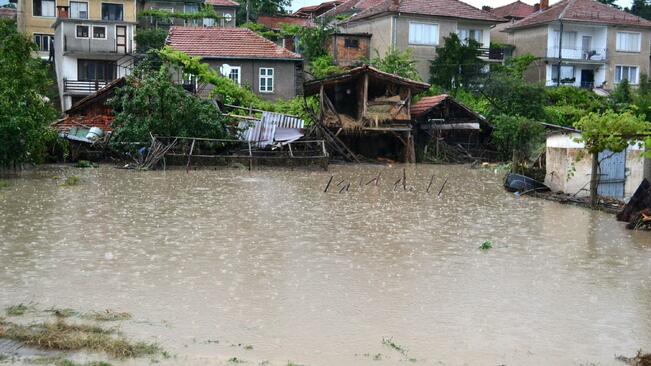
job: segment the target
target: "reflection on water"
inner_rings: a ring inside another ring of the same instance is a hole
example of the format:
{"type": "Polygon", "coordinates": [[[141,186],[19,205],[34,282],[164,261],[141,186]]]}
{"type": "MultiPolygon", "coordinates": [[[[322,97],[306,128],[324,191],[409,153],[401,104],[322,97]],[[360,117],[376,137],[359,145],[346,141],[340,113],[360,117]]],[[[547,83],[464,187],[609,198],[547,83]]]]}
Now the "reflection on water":
{"type": "MultiPolygon", "coordinates": [[[[109,308],[134,313],[135,320],[123,324],[124,331],[135,338],[157,342],[177,356],[170,364],[220,364],[234,356],[253,364],[266,360],[282,366],[291,361],[312,365],[394,364],[414,357],[421,364],[468,365],[548,365],[615,364],[613,354],[633,354],[639,347],[651,348],[651,235],[627,231],[609,215],[529,198],[518,198],[500,189],[501,178],[491,172],[463,167],[407,166],[409,191],[392,185],[402,174],[402,167],[360,166],[334,166],[329,173],[298,170],[133,172],[104,167],[99,169],[45,168],[12,182],[12,187],[0,191],[0,306],[35,300],[43,306],[69,307],[84,311],[109,308]],[[331,174],[352,184],[348,193],[322,192],[331,174]],[[52,175],[78,174],[83,180],[79,187],[57,187],[52,175]],[[436,193],[446,177],[450,179],[440,198],[424,192],[433,173],[436,193]],[[382,344],[384,336],[408,349],[407,357],[382,344]],[[486,240],[492,240],[494,249],[482,253],[477,247],[486,240]],[[381,186],[363,185],[382,171],[381,186]],[[254,346],[249,351],[237,344],[254,346]],[[381,362],[372,358],[381,352],[381,362]]],[[[135,360],[126,364],[149,364],[149,360],[135,360]]]]}

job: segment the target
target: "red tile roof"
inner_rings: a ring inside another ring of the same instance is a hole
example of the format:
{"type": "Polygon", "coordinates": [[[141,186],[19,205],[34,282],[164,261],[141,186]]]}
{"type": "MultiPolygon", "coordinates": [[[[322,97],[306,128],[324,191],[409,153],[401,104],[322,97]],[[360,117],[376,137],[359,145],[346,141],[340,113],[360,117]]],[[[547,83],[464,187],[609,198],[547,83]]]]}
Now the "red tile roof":
{"type": "Polygon", "coordinates": [[[2,7],[4,8],[0,8],[0,18],[4,18],[15,19],[17,15],[17,10],[14,8],[6,8],[2,7]]]}
{"type": "Polygon", "coordinates": [[[536,12],[506,28],[508,30],[530,27],[548,23],[561,19],[566,21],[583,22],[593,24],[599,24],[651,28],[651,22],[608,5],[592,0],[564,0],[543,11],[536,12]]]}
{"type": "Polygon", "coordinates": [[[90,116],[76,115],[74,116],[68,116],[52,125],[57,131],[67,133],[72,127],[83,127],[88,128],[97,127],[101,129],[105,132],[112,132],[112,124],[116,117],[112,115],[98,115],[90,116]]]}
{"type": "Polygon", "coordinates": [[[524,18],[528,16],[534,12],[534,6],[524,3],[518,0],[512,3],[499,7],[492,9],[491,12],[495,15],[502,18],[512,18],[519,19],[524,18]]]}
{"type": "Polygon", "coordinates": [[[450,97],[446,94],[443,95],[424,97],[416,103],[412,105],[410,110],[412,117],[419,117],[438,105],[450,97]]]}
{"type": "Polygon", "coordinates": [[[320,4],[311,6],[306,6],[299,9],[293,14],[298,15],[309,15],[318,16],[331,9],[344,3],[344,0],[336,0],[324,2],[320,4]]]}
{"type": "Polygon", "coordinates": [[[238,7],[241,5],[240,4],[234,1],[230,0],[205,0],[205,3],[208,4],[216,6],[233,7],[238,7]]]}
{"type": "MultiPolygon", "coordinates": [[[[466,3],[459,0],[348,0],[358,2],[352,7],[355,9],[366,8],[353,16],[349,21],[354,21],[382,13],[391,12],[457,18],[467,19],[492,22],[496,23],[505,21],[488,11],[476,8],[466,3]]],[[[337,9],[345,6],[348,2],[337,9]]]]}
{"type": "Polygon", "coordinates": [[[302,60],[301,56],[282,47],[248,29],[242,28],[210,28],[188,27],[170,27],[167,42],[172,48],[192,56],[198,56],[212,58],[262,59],[283,59],[302,60]]]}
{"type": "Polygon", "coordinates": [[[282,30],[282,24],[295,25],[306,27],[314,27],[314,22],[310,18],[299,16],[259,16],[257,22],[257,23],[265,26],[266,28],[274,30],[282,30]]]}

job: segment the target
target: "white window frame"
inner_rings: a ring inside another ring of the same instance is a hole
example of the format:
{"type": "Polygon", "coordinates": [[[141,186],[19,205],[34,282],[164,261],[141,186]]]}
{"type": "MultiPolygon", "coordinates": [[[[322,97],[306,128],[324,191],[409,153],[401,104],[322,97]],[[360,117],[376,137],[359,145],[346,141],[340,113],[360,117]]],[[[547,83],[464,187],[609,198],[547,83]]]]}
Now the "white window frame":
{"type": "Polygon", "coordinates": [[[439,46],[440,31],[440,27],[438,23],[418,22],[409,22],[408,37],[408,44],[418,46],[439,46]],[[433,43],[421,42],[417,41],[413,32],[412,26],[423,26],[434,27],[435,31],[435,35],[434,37],[433,43]]]}
{"type": "Polygon", "coordinates": [[[461,27],[462,28],[458,28],[457,33],[460,39],[463,44],[467,44],[468,43],[468,39],[473,39],[479,43],[482,48],[484,44],[483,40],[484,36],[484,30],[482,29],[477,28],[461,27]],[[479,35],[479,39],[474,38],[470,37],[472,32],[479,35]],[[467,34],[465,38],[464,39],[463,33],[466,32],[467,34]]]}
{"type": "Polygon", "coordinates": [[[640,53],[641,51],[642,39],[642,34],[639,32],[620,31],[616,33],[616,51],[619,52],[636,53],[640,53]],[[637,35],[638,41],[637,46],[635,50],[631,50],[623,49],[621,44],[620,46],[620,35],[637,35]]]}
{"type": "Polygon", "coordinates": [[[92,26],[88,24],[76,24],[75,27],[75,38],[78,39],[90,39],[92,36],[92,26]],[[82,26],[88,28],[88,36],[86,37],[82,37],[78,36],[77,28],[82,26]]]}
{"type": "Polygon", "coordinates": [[[260,93],[274,93],[275,84],[274,80],[275,76],[275,72],[274,68],[264,67],[259,67],[259,78],[258,89],[260,93]],[[265,88],[262,87],[262,82],[263,78],[265,81],[265,88]],[[271,77],[267,74],[270,69],[271,71],[271,77]],[[271,87],[269,87],[269,81],[271,81],[271,87]],[[263,75],[263,70],[265,71],[265,75],[263,75]]]}
{"type": "Polygon", "coordinates": [[[42,6],[43,1],[49,1],[54,2],[54,4],[53,15],[36,15],[34,13],[35,8],[34,5],[34,0],[30,0],[32,1],[32,15],[33,17],[42,18],[56,18],[57,14],[57,5],[56,0],[41,0],[41,14],[43,13],[43,4],[42,6]]]}
{"type": "Polygon", "coordinates": [[[229,79],[235,82],[239,85],[241,86],[241,81],[242,75],[241,70],[241,66],[231,66],[231,70],[228,76],[229,79]],[[235,80],[232,78],[231,77],[231,73],[236,70],[237,70],[237,80],[235,80]]]}
{"type": "Polygon", "coordinates": [[[38,33],[33,33],[32,36],[33,41],[38,45],[38,52],[50,52],[54,39],[54,35],[50,34],[38,33]],[[44,50],[42,49],[43,41],[44,38],[47,38],[48,49],[44,50]],[[36,42],[36,37],[38,36],[40,40],[40,44],[36,42]]]}
{"type": "Polygon", "coordinates": [[[73,19],[83,19],[87,20],[89,17],[89,3],[86,1],[71,1],[69,2],[70,12],[70,18],[73,19]],[[85,4],[86,6],[86,17],[84,18],[78,17],[74,17],[73,15],[72,6],[73,8],[73,3],[76,4],[85,4]]]}
{"type": "Polygon", "coordinates": [[[91,35],[92,39],[98,39],[103,40],[107,39],[107,28],[106,26],[94,25],[92,27],[90,37],[91,35]],[[94,33],[94,29],[97,28],[103,28],[104,30],[104,37],[95,37],[94,33]]]}
{"type": "Polygon", "coordinates": [[[615,71],[614,78],[615,84],[619,84],[623,79],[621,77],[623,70],[624,67],[629,68],[629,75],[626,75],[630,77],[630,71],[633,67],[636,70],[635,75],[635,80],[633,81],[627,78],[629,82],[629,84],[633,85],[637,85],[639,83],[640,73],[640,67],[637,65],[616,65],[615,67],[615,71]],[[621,68],[620,75],[620,80],[617,80],[617,70],[621,68]]]}
{"type": "MultiPolygon", "coordinates": [[[[184,13],[197,13],[200,11],[200,7],[198,3],[194,3],[192,4],[184,4],[184,13]],[[188,11],[189,7],[190,5],[195,11],[190,12],[188,11]]],[[[195,26],[199,25],[200,22],[203,23],[203,19],[186,19],[184,23],[186,26],[189,25],[195,26]]]]}

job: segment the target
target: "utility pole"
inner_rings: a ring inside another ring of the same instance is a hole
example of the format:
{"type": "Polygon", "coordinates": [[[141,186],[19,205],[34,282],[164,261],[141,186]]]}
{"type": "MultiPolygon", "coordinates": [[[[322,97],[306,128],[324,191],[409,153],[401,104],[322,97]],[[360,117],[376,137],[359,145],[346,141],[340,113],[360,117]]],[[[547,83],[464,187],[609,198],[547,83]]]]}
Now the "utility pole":
{"type": "Polygon", "coordinates": [[[560,86],[561,82],[562,52],[563,40],[562,40],[564,29],[563,21],[559,18],[560,25],[559,40],[558,65],[557,82],[557,86],[560,86]]]}

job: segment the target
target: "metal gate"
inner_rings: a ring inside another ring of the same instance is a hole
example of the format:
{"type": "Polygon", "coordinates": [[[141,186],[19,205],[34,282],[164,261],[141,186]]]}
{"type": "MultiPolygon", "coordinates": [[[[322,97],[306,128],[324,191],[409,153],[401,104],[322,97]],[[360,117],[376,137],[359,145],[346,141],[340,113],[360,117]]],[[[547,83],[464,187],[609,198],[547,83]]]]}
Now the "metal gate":
{"type": "Polygon", "coordinates": [[[600,181],[598,188],[598,194],[601,196],[615,198],[624,198],[626,175],[626,150],[619,153],[614,153],[610,151],[604,151],[599,154],[600,168],[601,172],[600,181]]]}

